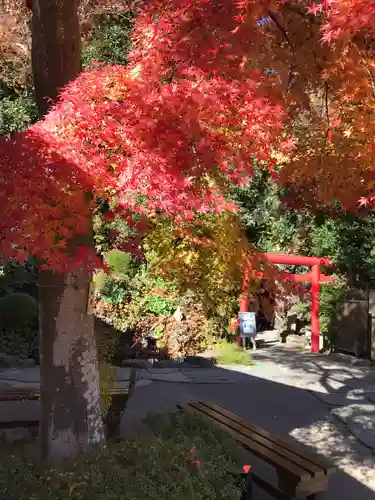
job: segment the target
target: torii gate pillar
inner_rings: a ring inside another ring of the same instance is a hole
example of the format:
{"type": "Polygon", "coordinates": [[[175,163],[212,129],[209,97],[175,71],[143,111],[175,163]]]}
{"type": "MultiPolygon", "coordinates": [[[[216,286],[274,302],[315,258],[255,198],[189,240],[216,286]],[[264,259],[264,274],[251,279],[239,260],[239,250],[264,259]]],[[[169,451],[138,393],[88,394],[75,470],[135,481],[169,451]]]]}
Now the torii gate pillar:
{"type": "Polygon", "coordinates": [[[319,302],[320,280],[320,265],[315,263],[312,267],[311,294],[311,352],[315,353],[319,352],[320,329],[319,310],[319,302]]]}

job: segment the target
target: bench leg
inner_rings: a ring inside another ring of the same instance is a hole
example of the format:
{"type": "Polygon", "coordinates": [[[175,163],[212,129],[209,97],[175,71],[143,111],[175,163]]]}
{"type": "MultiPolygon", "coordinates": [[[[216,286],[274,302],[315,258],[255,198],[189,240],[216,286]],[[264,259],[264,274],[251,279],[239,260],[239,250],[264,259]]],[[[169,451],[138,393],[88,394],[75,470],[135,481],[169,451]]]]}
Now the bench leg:
{"type": "Polygon", "coordinates": [[[286,495],[290,496],[291,499],[295,497],[295,493],[297,485],[296,483],[296,479],[290,476],[290,475],[279,473],[278,476],[278,486],[279,490],[283,492],[286,495]]]}
{"type": "Polygon", "coordinates": [[[107,411],[107,414],[105,420],[105,424],[107,432],[107,439],[116,439],[119,435],[121,420],[123,414],[128,400],[128,394],[114,394],[111,399],[111,403],[107,411]]]}

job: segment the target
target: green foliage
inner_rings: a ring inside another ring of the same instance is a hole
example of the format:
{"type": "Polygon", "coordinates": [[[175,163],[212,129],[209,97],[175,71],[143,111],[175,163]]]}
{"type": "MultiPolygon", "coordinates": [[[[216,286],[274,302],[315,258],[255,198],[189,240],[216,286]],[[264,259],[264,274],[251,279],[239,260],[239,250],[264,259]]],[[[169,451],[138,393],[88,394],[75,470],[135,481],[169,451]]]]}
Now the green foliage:
{"type": "Polygon", "coordinates": [[[343,296],[348,289],[347,282],[342,276],[336,275],[336,283],[331,285],[322,285],[320,292],[320,321],[321,333],[333,344],[338,332],[338,322],[336,310],[337,303],[343,296]]]}
{"type": "Polygon", "coordinates": [[[139,266],[137,264],[134,258],[130,253],[122,252],[118,250],[112,250],[105,255],[105,260],[110,270],[110,275],[101,270],[94,276],[94,282],[96,291],[105,301],[118,304],[123,302],[131,295],[132,287],[132,280],[136,275],[139,266]]]}
{"type": "MultiPolygon", "coordinates": [[[[106,316],[109,321],[118,329],[122,331],[131,330],[137,327],[146,315],[155,315],[168,316],[172,314],[178,305],[179,300],[174,283],[161,278],[150,277],[147,266],[144,264],[132,267],[134,261],[131,261],[132,265],[128,268],[119,265],[120,278],[111,274],[107,275],[100,271],[95,277],[95,283],[96,291],[100,298],[106,302],[112,304],[113,307],[102,312],[100,303],[97,308],[97,312],[102,316],[106,316]]],[[[117,252],[110,252],[117,257],[117,252]]]]}
{"type": "Polygon", "coordinates": [[[244,351],[241,347],[234,343],[223,341],[218,343],[215,347],[215,358],[218,364],[228,365],[237,364],[244,365],[248,366],[253,364],[252,359],[249,353],[244,351]]]}
{"type": "Polygon", "coordinates": [[[14,293],[10,294],[7,294],[0,298],[0,325],[5,329],[23,330],[29,328],[36,321],[38,312],[36,300],[30,295],[23,293],[14,293]]]}
{"type": "Polygon", "coordinates": [[[166,316],[170,316],[175,310],[177,306],[177,302],[168,298],[157,296],[159,295],[147,295],[146,304],[147,311],[153,314],[157,315],[166,316]]]}
{"type": "Polygon", "coordinates": [[[145,251],[151,275],[161,275],[175,283],[181,295],[189,291],[193,293],[197,301],[204,306],[208,314],[216,314],[225,317],[230,317],[233,313],[234,299],[238,296],[242,283],[242,268],[246,254],[249,250],[249,244],[235,215],[226,212],[219,214],[208,214],[197,216],[195,220],[181,228],[175,227],[170,219],[158,217],[153,220],[154,226],[145,239],[145,251]]]}
{"type": "Polygon", "coordinates": [[[311,302],[308,300],[303,300],[299,299],[296,303],[294,303],[290,309],[290,312],[296,313],[298,318],[305,321],[306,322],[310,322],[311,314],[311,302]]]}
{"type": "Polygon", "coordinates": [[[32,341],[35,335],[37,324],[37,304],[35,299],[31,296],[25,293],[16,292],[6,294],[0,298],[0,351],[11,354],[25,356],[27,353],[27,347],[32,341]]]}
{"type": "Polygon", "coordinates": [[[10,134],[16,131],[22,130],[37,119],[37,109],[33,97],[29,95],[17,95],[9,97],[4,97],[0,98],[0,135],[5,135],[10,134]]]}
{"type": "MultiPolygon", "coordinates": [[[[323,255],[329,255],[343,272],[348,272],[353,276],[358,275],[362,287],[365,283],[370,286],[375,286],[375,212],[371,211],[361,218],[350,214],[339,213],[337,217],[333,218],[324,217],[316,226],[313,233],[311,251],[323,255]]],[[[359,284],[353,280],[352,285],[359,284]]]]}
{"type": "Polygon", "coordinates": [[[232,188],[231,193],[232,198],[237,202],[240,208],[241,221],[245,226],[248,238],[264,251],[278,252],[289,251],[298,252],[305,244],[305,234],[299,230],[303,222],[305,226],[306,218],[303,214],[293,211],[289,211],[284,208],[281,200],[283,192],[280,188],[270,177],[268,172],[255,164],[254,175],[247,186],[237,187],[232,188]]]}
{"type": "Polygon", "coordinates": [[[105,260],[111,271],[111,274],[117,278],[123,280],[128,280],[133,277],[134,277],[137,271],[137,266],[134,259],[133,255],[129,253],[116,250],[112,250],[105,255],[105,260]]]}
{"type": "Polygon", "coordinates": [[[92,30],[89,38],[83,47],[82,54],[83,67],[87,67],[94,62],[102,62],[110,64],[115,64],[126,65],[128,62],[128,56],[131,46],[130,35],[133,27],[132,16],[128,13],[122,13],[124,14],[108,15],[101,16],[97,21],[92,30]]]}
{"type": "MultiPolygon", "coordinates": [[[[248,238],[257,248],[265,252],[298,254],[311,255],[311,242],[314,225],[314,216],[308,212],[303,210],[298,211],[290,209],[283,203],[284,190],[270,177],[269,173],[258,165],[255,165],[253,177],[246,186],[232,188],[231,195],[240,208],[240,217],[248,238]]],[[[302,266],[286,265],[278,267],[283,270],[295,273],[302,273],[308,270],[302,266]]]]}
{"type": "Polygon", "coordinates": [[[206,420],[182,414],[172,414],[169,419],[154,415],[145,420],[149,427],[137,438],[117,443],[110,443],[107,448],[81,455],[73,461],[66,461],[61,467],[52,467],[37,461],[30,447],[15,451],[11,456],[0,455],[0,496],[12,500],[27,498],[31,500],[89,500],[96,498],[103,500],[163,500],[167,498],[182,500],[241,500],[241,486],[235,485],[230,472],[241,472],[243,463],[243,453],[231,439],[221,431],[211,426],[206,420]]]}
{"type": "Polygon", "coordinates": [[[105,301],[113,303],[118,304],[122,303],[129,297],[130,293],[126,286],[124,282],[117,281],[116,278],[111,277],[107,276],[104,284],[100,292],[102,297],[105,301]]]}
{"type": "Polygon", "coordinates": [[[30,262],[23,264],[18,263],[14,261],[7,261],[5,265],[0,266],[0,294],[16,292],[24,292],[35,295],[37,284],[35,266],[30,262]]]}

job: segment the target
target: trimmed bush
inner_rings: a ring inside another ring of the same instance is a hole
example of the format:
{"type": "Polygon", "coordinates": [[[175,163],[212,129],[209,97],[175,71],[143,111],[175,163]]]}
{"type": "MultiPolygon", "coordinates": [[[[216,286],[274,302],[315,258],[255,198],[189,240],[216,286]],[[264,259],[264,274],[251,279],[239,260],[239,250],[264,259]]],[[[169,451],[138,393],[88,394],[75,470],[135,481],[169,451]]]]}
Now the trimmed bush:
{"type": "Polygon", "coordinates": [[[29,346],[35,337],[37,324],[37,304],[35,299],[31,296],[25,293],[20,293],[16,292],[7,294],[0,298],[0,352],[22,356],[27,356],[29,346]]]}
{"type": "Polygon", "coordinates": [[[217,344],[214,349],[215,353],[215,358],[218,364],[230,365],[232,364],[251,365],[253,364],[252,359],[249,353],[244,351],[241,347],[234,343],[226,342],[224,341],[217,344]]]}
{"type": "Polygon", "coordinates": [[[35,299],[30,295],[23,293],[10,293],[12,294],[7,294],[0,298],[0,326],[5,329],[22,330],[31,326],[37,319],[37,304],[35,299]]]}
{"type": "Polygon", "coordinates": [[[30,447],[24,449],[22,454],[18,449],[10,456],[0,455],[0,496],[9,500],[24,498],[31,500],[91,500],[95,498],[102,500],[164,500],[168,498],[175,500],[241,500],[241,485],[235,485],[231,473],[236,472],[240,473],[244,463],[242,452],[235,443],[218,429],[211,427],[205,420],[195,417],[176,413],[167,418],[159,416],[151,416],[147,418],[148,429],[138,438],[108,445],[107,449],[86,454],[73,461],[68,461],[59,467],[49,467],[38,462],[30,447]]]}

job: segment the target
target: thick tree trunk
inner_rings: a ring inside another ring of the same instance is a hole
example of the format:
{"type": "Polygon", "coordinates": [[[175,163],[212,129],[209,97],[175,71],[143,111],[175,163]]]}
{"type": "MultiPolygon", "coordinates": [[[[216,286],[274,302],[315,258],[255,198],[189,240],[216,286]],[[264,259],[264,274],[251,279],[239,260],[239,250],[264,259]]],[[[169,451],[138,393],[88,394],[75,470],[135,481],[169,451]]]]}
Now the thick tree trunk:
{"type": "Polygon", "coordinates": [[[81,69],[81,53],[80,32],[78,16],[78,0],[33,0],[32,11],[32,64],[34,84],[37,104],[41,115],[45,114],[50,106],[54,103],[62,87],[77,77],[81,69]]]}
{"type": "MultiPolygon", "coordinates": [[[[99,379],[97,357],[94,335],[93,318],[87,315],[87,303],[91,276],[85,270],[75,273],[58,274],[44,271],[39,272],[40,298],[40,315],[41,395],[41,445],[43,458],[56,462],[86,449],[91,445],[105,442],[100,409],[99,379]]],[[[32,0],[32,62],[36,99],[41,117],[55,101],[61,88],[77,77],[81,69],[80,56],[80,32],[77,12],[79,0],[32,0]]]]}
{"type": "Polygon", "coordinates": [[[43,272],[40,281],[40,297],[42,306],[40,310],[41,337],[40,341],[41,351],[41,402],[42,410],[40,432],[43,457],[56,462],[85,450],[91,445],[101,444],[104,440],[103,425],[100,408],[99,374],[93,324],[93,316],[86,314],[88,299],[89,274],[83,270],[75,273],[57,274],[50,272],[43,272]]]}

